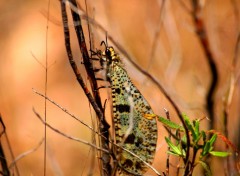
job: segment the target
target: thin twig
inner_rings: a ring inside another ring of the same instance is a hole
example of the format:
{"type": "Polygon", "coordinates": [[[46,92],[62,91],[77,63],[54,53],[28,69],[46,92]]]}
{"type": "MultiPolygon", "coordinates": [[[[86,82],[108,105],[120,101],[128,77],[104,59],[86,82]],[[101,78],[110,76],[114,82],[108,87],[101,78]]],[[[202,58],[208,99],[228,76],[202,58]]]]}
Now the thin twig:
{"type": "Polygon", "coordinates": [[[200,14],[201,8],[197,1],[196,0],[192,0],[192,9],[193,7],[192,13],[192,17],[195,24],[196,31],[196,35],[197,34],[203,49],[209,65],[211,73],[212,79],[206,98],[207,104],[207,108],[211,121],[210,125],[210,129],[213,129],[215,123],[214,108],[214,94],[216,90],[218,82],[218,73],[216,64],[214,59],[209,45],[209,41],[208,37],[206,33],[204,21],[203,20],[199,14],[200,14]]]}
{"type": "MultiPolygon", "coordinates": [[[[229,134],[228,130],[229,114],[229,110],[232,103],[233,96],[234,94],[234,89],[235,91],[237,81],[236,80],[236,76],[234,73],[236,70],[237,60],[239,55],[240,43],[240,30],[237,37],[237,39],[235,47],[234,56],[232,60],[232,66],[229,77],[230,77],[229,82],[229,87],[225,96],[224,101],[223,99],[223,103],[224,111],[223,109],[224,117],[224,128],[223,130],[224,134],[226,137],[226,138],[230,137],[227,135],[229,134]]],[[[230,159],[228,156],[227,161],[227,165],[225,170],[230,170],[230,159]]],[[[236,17],[238,20],[238,13],[235,6],[233,6],[236,17]]],[[[226,145],[226,149],[228,149],[229,148],[227,144],[226,145]]]]}
{"type": "Polygon", "coordinates": [[[121,148],[123,150],[129,153],[140,160],[146,165],[154,171],[157,175],[161,176],[161,175],[156,169],[141,158],[139,156],[132,152],[127,149],[124,148],[116,144],[115,143],[116,146],[121,148]]]}
{"type": "Polygon", "coordinates": [[[86,123],[78,118],[74,115],[70,113],[67,109],[63,107],[51,99],[42,94],[34,89],[32,89],[33,91],[34,92],[39,95],[41,96],[50,102],[54,105],[56,106],[66,113],[79,122],[88,128],[95,133],[103,137],[105,136],[102,135],[98,132],[93,129],[94,128],[90,126],[86,123]]]}
{"type": "Polygon", "coordinates": [[[12,166],[16,165],[17,162],[21,159],[34,152],[40,147],[45,140],[43,139],[45,138],[41,139],[41,140],[37,145],[36,147],[25,152],[16,157],[14,161],[10,164],[9,168],[14,167],[12,166]]]}
{"type": "MultiPolygon", "coordinates": [[[[166,175],[170,176],[169,175],[169,168],[170,164],[169,166],[170,160],[170,155],[168,152],[167,156],[166,169],[166,175]]],[[[166,115],[167,119],[170,120],[170,115],[169,111],[165,108],[164,108],[166,115]]],[[[168,137],[171,141],[171,135],[172,137],[171,133],[171,129],[169,129],[170,132],[168,137]]],[[[168,151],[170,151],[170,146],[168,146],[168,151]]]]}
{"type": "Polygon", "coordinates": [[[10,176],[10,172],[8,167],[7,162],[3,148],[2,144],[1,140],[2,141],[2,137],[1,139],[2,136],[5,132],[5,126],[2,120],[1,113],[0,115],[0,122],[3,127],[3,130],[0,135],[1,141],[0,139],[0,160],[2,171],[2,175],[6,176],[10,176]]]}
{"type": "MultiPolygon", "coordinates": [[[[209,46],[209,42],[207,37],[204,24],[202,19],[200,18],[199,13],[201,9],[200,4],[199,6],[198,1],[194,0],[192,0],[192,16],[194,23],[195,21],[196,32],[198,36],[203,48],[209,64],[212,76],[212,81],[206,97],[207,105],[207,109],[209,113],[209,115],[211,119],[210,127],[212,130],[214,123],[215,125],[214,112],[214,94],[216,90],[218,81],[218,74],[216,65],[212,54],[209,46]]],[[[185,165],[187,161],[187,163],[184,175],[187,175],[191,168],[190,166],[191,164],[192,163],[188,162],[189,153],[189,149],[190,139],[189,139],[189,143],[186,145],[189,146],[187,149],[186,154],[185,165]]],[[[189,138],[189,136],[187,132],[187,137],[189,138]]]]}
{"type": "Polygon", "coordinates": [[[38,118],[41,122],[52,130],[61,135],[69,139],[82,143],[91,147],[97,148],[96,149],[109,154],[109,151],[92,144],[84,140],[74,137],[68,135],[53,127],[45,121],[42,118],[35,110],[33,107],[33,111],[38,118]]]}
{"type": "MultiPolygon", "coordinates": [[[[95,157],[96,153],[95,148],[91,148],[89,152],[91,152],[91,156],[90,165],[88,173],[88,175],[92,175],[94,172],[95,171],[91,168],[94,168],[95,164],[95,157]],[[92,149],[92,153],[91,151],[92,149]]],[[[94,37],[93,35],[91,26],[89,22],[87,22],[88,30],[88,32],[90,51],[93,47],[94,40],[93,42],[94,37]]],[[[89,104],[89,106],[91,117],[91,118],[93,129],[95,132],[95,125],[94,120],[93,118],[91,108],[89,104]]],[[[92,134],[91,132],[92,136],[92,143],[96,145],[96,137],[94,132],[92,134]]],[[[88,7],[87,0],[85,0],[86,14],[88,16],[89,16],[88,13],[88,7]]],[[[79,3],[78,6],[80,8],[81,8],[79,3]]],[[[92,58],[92,55],[91,56],[92,58]]]]}
{"type": "MultiPolygon", "coordinates": [[[[91,94],[84,82],[82,78],[75,62],[73,58],[70,43],[70,37],[68,25],[68,20],[66,10],[66,6],[65,1],[61,1],[62,17],[63,24],[64,28],[64,33],[66,50],[68,55],[69,61],[75,74],[78,81],[85,93],[89,101],[93,107],[96,113],[100,123],[99,126],[101,134],[105,134],[103,135],[107,138],[101,138],[101,144],[102,148],[103,148],[110,151],[109,148],[109,132],[108,130],[110,126],[109,125],[106,121],[103,113],[103,109],[101,104],[101,100],[99,96],[99,94],[97,90],[97,84],[94,73],[92,65],[89,58],[87,49],[81,24],[80,16],[72,10],[71,11],[74,23],[79,23],[79,25],[75,27],[76,33],[78,38],[80,49],[82,53],[83,58],[85,67],[88,74],[89,80],[93,91],[94,97],[91,94]]],[[[110,175],[111,171],[110,159],[110,155],[109,155],[105,153],[100,153],[102,154],[101,158],[102,160],[101,164],[103,169],[103,174],[106,175],[110,175]]],[[[76,8],[77,6],[76,1],[72,0],[71,2],[76,8]]]]}
{"type": "Polygon", "coordinates": [[[148,71],[150,67],[152,62],[153,62],[154,54],[156,50],[158,39],[159,36],[162,28],[163,19],[164,13],[164,9],[166,0],[162,0],[160,12],[158,23],[156,28],[157,30],[155,31],[154,38],[152,45],[150,48],[151,48],[150,55],[150,60],[147,62],[149,62],[147,67],[146,70],[148,71]]]}
{"type": "MultiPolygon", "coordinates": [[[[80,25],[74,25],[78,41],[82,55],[84,64],[85,67],[88,75],[91,87],[92,88],[94,97],[96,102],[101,110],[103,109],[101,103],[100,94],[99,96],[99,91],[96,90],[98,87],[97,83],[93,69],[93,66],[90,57],[89,57],[87,48],[83,31],[81,23],[80,15],[71,9],[72,16],[73,20],[73,23],[77,22],[80,25]]],[[[71,0],[72,5],[77,8],[77,4],[75,0],[71,0]]],[[[104,123],[106,123],[105,121],[104,123]]]]}
{"type": "MultiPolygon", "coordinates": [[[[74,115],[69,112],[69,111],[58,104],[49,98],[48,97],[44,97],[44,95],[40,93],[33,89],[34,92],[39,95],[45,98],[54,105],[56,106],[69,115],[73,118],[81,123],[85,126],[89,128],[92,131],[102,137],[105,138],[105,136],[104,136],[98,132],[94,130],[91,126],[87,125],[86,123],[79,119],[74,115]]],[[[159,175],[160,174],[155,168],[150,165],[145,161],[138,156],[132,152],[126,149],[119,145],[115,144],[111,141],[108,141],[113,145],[114,145],[127,152],[136,157],[140,160],[145,164],[157,174],[159,175]]],[[[54,128],[55,130],[53,131],[57,132],[60,131],[54,128]]],[[[40,119],[42,122],[47,123],[45,122],[44,121],[40,119]]],[[[50,126],[48,123],[47,126],[49,125],[50,126]]],[[[52,125],[51,127],[53,128],[52,125]]],[[[40,115],[39,116],[40,118],[40,115]]]]}
{"type": "MultiPolygon", "coordinates": [[[[47,96],[47,90],[48,74],[48,34],[49,24],[50,8],[50,0],[48,0],[47,9],[47,16],[46,33],[46,46],[45,51],[46,51],[45,55],[46,53],[45,60],[46,58],[45,63],[45,87],[44,89],[45,97],[47,96]]],[[[44,176],[46,176],[46,158],[47,152],[46,154],[47,146],[47,128],[48,127],[44,126],[44,176]]],[[[47,101],[45,98],[44,102],[44,118],[46,122],[47,120],[47,101]]]]}
{"type": "MultiPolygon", "coordinates": [[[[12,148],[10,144],[10,142],[7,134],[5,125],[2,118],[1,113],[0,115],[0,123],[2,124],[3,128],[3,132],[2,132],[0,137],[2,137],[3,134],[5,134],[7,145],[10,152],[11,159],[14,160],[14,156],[12,148]]],[[[16,173],[17,176],[20,176],[19,170],[17,166],[18,165],[15,165],[16,173]]],[[[2,160],[1,162],[3,162],[2,160]]]]}
{"type": "Polygon", "coordinates": [[[0,140],[0,159],[2,171],[1,170],[2,174],[2,175],[6,176],[10,176],[10,172],[8,168],[7,162],[3,148],[2,143],[0,140]]]}

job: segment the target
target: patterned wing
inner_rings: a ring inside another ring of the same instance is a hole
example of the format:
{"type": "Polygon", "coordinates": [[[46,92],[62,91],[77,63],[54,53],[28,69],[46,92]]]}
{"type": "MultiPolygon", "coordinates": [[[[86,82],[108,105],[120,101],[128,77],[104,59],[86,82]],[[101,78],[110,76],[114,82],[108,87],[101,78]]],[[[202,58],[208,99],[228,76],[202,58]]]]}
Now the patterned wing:
{"type": "MultiPolygon", "coordinates": [[[[107,75],[111,84],[112,93],[113,109],[113,114],[115,131],[115,135],[116,143],[129,150],[137,155],[146,162],[150,164],[153,162],[157,141],[157,125],[155,119],[150,119],[144,118],[144,114],[154,114],[150,106],[145,99],[131,81],[126,72],[119,63],[113,61],[108,68],[107,75]],[[126,134],[127,130],[129,133],[126,134]]],[[[129,153],[125,151],[118,148],[117,151],[118,164],[120,168],[121,175],[143,175],[148,169],[146,165],[140,160],[129,153]]]]}

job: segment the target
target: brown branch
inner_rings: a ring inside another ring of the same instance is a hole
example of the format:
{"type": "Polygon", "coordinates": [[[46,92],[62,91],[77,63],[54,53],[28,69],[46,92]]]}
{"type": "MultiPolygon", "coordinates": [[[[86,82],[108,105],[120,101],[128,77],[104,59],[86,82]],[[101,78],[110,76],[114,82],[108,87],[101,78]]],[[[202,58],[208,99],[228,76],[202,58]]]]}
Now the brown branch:
{"type": "Polygon", "coordinates": [[[209,39],[207,35],[205,25],[203,20],[201,17],[200,13],[202,9],[202,8],[200,5],[198,0],[192,0],[192,13],[191,13],[195,27],[196,33],[200,42],[208,62],[210,69],[212,79],[206,96],[206,102],[207,106],[206,106],[208,113],[210,119],[211,119],[209,128],[212,129],[214,128],[215,121],[214,108],[215,103],[214,96],[217,88],[218,82],[218,73],[217,66],[215,62],[214,58],[209,45],[209,39]]]}
{"type": "MultiPolygon", "coordinates": [[[[0,142],[0,159],[2,170],[3,170],[1,174],[4,175],[9,175],[11,174],[7,165],[7,163],[4,152],[1,141],[0,142]]],[[[2,125],[3,129],[3,130],[0,135],[2,141],[2,136],[4,133],[6,138],[7,144],[7,145],[10,151],[10,155],[12,159],[13,160],[14,160],[14,156],[12,148],[10,144],[10,142],[7,134],[5,125],[2,118],[1,113],[0,116],[0,124],[2,125]]],[[[15,165],[16,175],[19,176],[20,174],[19,175],[19,170],[16,164],[15,165]]]]}
{"type": "Polygon", "coordinates": [[[93,132],[99,135],[100,136],[104,137],[102,134],[94,130],[95,129],[80,119],[76,117],[76,116],[71,113],[70,112],[70,111],[60,105],[48,97],[47,97],[41,93],[37,91],[34,89],[31,90],[35,91],[33,92],[42,97],[53,104],[54,105],[56,106],[64,112],[70,116],[74,119],[76,120],[85,126],[93,132]]]}
{"type": "MultiPolygon", "coordinates": [[[[100,133],[104,135],[105,137],[106,138],[101,137],[101,147],[106,150],[110,151],[109,146],[109,132],[108,130],[110,126],[109,126],[104,117],[103,109],[101,104],[101,100],[99,96],[99,94],[97,90],[97,85],[95,77],[93,70],[92,64],[88,55],[88,54],[84,37],[83,29],[82,29],[80,17],[75,11],[71,10],[74,23],[78,23],[78,25],[75,25],[75,28],[79,43],[80,49],[82,53],[83,58],[85,67],[90,81],[91,86],[93,91],[94,97],[91,94],[84,82],[82,78],[75,62],[73,58],[70,43],[70,37],[68,25],[68,20],[66,10],[66,5],[64,0],[61,1],[62,17],[64,29],[65,44],[67,53],[68,55],[69,61],[75,74],[78,81],[85,93],[87,97],[94,109],[97,115],[100,122],[99,126],[100,130],[100,133]]],[[[110,155],[106,153],[103,152],[101,158],[101,162],[103,170],[103,175],[111,175],[110,155]]],[[[76,8],[77,6],[76,1],[72,0],[71,2],[76,8]]]]}
{"type": "Polygon", "coordinates": [[[82,143],[91,147],[97,148],[96,149],[106,153],[109,153],[109,151],[98,147],[98,146],[92,144],[84,140],[74,137],[71,136],[66,134],[55,128],[49,124],[45,121],[44,120],[40,115],[40,114],[37,113],[33,107],[33,111],[34,113],[41,122],[49,128],[59,134],[71,140],[72,140],[82,143]]]}
{"type": "MultiPolygon", "coordinates": [[[[166,175],[169,175],[169,172],[170,168],[169,170],[170,164],[170,153],[167,153],[167,158],[166,167],[165,171],[166,169],[166,175]]],[[[165,113],[168,120],[170,120],[170,115],[169,111],[165,108],[164,109],[165,113]]],[[[171,133],[171,129],[169,129],[170,132],[168,137],[171,141],[171,135],[172,137],[171,133]]],[[[170,151],[170,146],[168,146],[168,151],[170,151]]]]}
{"type": "Polygon", "coordinates": [[[193,7],[192,16],[193,20],[195,24],[196,31],[196,35],[197,34],[203,49],[209,65],[211,73],[212,79],[206,98],[207,105],[207,109],[209,114],[209,118],[211,119],[210,124],[210,129],[213,129],[214,127],[215,122],[214,109],[214,94],[216,91],[217,86],[218,82],[218,74],[217,67],[210,48],[209,44],[209,40],[206,33],[205,25],[202,19],[199,14],[201,10],[201,8],[197,0],[192,0],[192,9],[193,7]]]}
{"type": "MultiPolygon", "coordinates": [[[[10,174],[10,172],[8,168],[7,162],[3,148],[1,140],[2,142],[2,140],[1,138],[0,141],[0,160],[2,171],[0,171],[1,176],[2,175],[6,175],[9,176],[10,174]]],[[[3,130],[0,134],[0,138],[2,137],[2,136],[5,132],[5,126],[2,120],[1,115],[0,113],[0,120],[3,127],[3,130]]]]}
{"type": "Polygon", "coordinates": [[[87,97],[97,114],[99,115],[101,121],[103,118],[102,112],[101,110],[96,103],[94,99],[84,82],[77,66],[73,58],[73,57],[70,44],[70,36],[68,26],[68,21],[66,11],[65,3],[63,1],[61,5],[62,9],[62,17],[64,26],[64,30],[65,44],[66,49],[69,60],[69,61],[74,72],[76,76],[78,83],[80,84],[84,91],[87,97]]]}
{"type": "MultiPolygon", "coordinates": [[[[223,110],[224,118],[223,118],[225,126],[224,124],[224,127],[223,132],[227,139],[229,137],[228,124],[230,116],[229,115],[230,112],[229,112],[232,101],[234,94],[235,88],[236,90],[237,77],[238,76],[234,75],[234,71],[236,71],[237,60],[239,55],[240,45],[240,34],[239,32],[237,38],[236,42],[234,56],[232,60],[232,67],[230,73],[229,87],[228,88],[227,93],[224,98],[223,103],[223,110]]],[[[230,170],[230,158],[227,158],[227,166],[226,170],[230,170]]],[[[237,10],[234,11],[237,19],[238,19],[238,17],[237,10]]],[[[226,148],[228,151],[229,145],[226,144],[226,148]]],[[[238,139],[238,134],[236,134],[236,139],[238,139]]],[[[237,7],[233,6],[234,9],[237,7]]],[[[239,140],[234,140],[237,141],[239,142],[239,140]]],[[[239,147],[239,143],[238,144],[239,147]]],[[[237,165],[237,161],[236,164],[237,165]]],[[[235,167],[237,168],[237,166],[235,167]]]]}

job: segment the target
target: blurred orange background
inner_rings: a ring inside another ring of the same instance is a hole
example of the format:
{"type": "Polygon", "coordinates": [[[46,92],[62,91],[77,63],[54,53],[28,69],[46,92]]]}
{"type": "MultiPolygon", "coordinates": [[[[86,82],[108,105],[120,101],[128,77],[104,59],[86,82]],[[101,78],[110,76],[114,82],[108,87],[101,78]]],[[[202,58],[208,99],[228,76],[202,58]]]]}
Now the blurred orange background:
{"type": "MultiPolygon", "coordinates": [[[[47,23],[48,1],[29,1],[24,2],[18,1],[0,1],[0,45],[1,49],[0,56],[0,110],[15,157],[37,146],[44,136],[44,125],[37,119],[32,110],[33,106],[44,118],[44,99],[33,92],[32,88],[44,94],[45,78],[45,67],[46,54],[48,59],[48,97],[67,109],[85,122],[91,125],[91,117],[95,120],[95,116],[82,90],[79,86],[68,62],[65,48],[61,15],[60,2],[56,0],[51,0],[49,9],[50,15],[47,34],[47,23]]],[[[135,0],[129,1],[96,1],[88,0],[88,7],[90,15],[107,30],[109,35],[123,47],[137,64],[146,70],[162,84],[181,110],[193,119],[200,118],[207,116],[206,103],[206,96],[211,80],[209,65],[198,37],[195,32],[195,28],[191,15],[191,1],[166,1],[163,13],[161,13],[162,1],[139,1],[135,0]],[[152,52],[154,41],[156,49],[152,52]]],[[[208,1],[201,0],[203,8],[200,15],[204,22],[211,49],[219,74],[219,81],[215,95],[215,112],[216,122],[215,129],[223,133],[225,123],[223,119],[223,100],[228,93],[231,73],[236,77],[232,101],[229,107],[229,122],[228,126],[229,138],[235,145],[239,145],[239,107],[240,103],[239,92],[239,53],[235,53],[237,38],[239,31],[239,14],[240,5],[238,1],[224,0],[220,2],[216,0],[208,1]],[[238,57],[234,70],[231,64],[234,57],[238,57]]],[[[95,161],[98,159],[88,146],[68,139],[48,129],[47,134],[47,175],[88,175],[92,171],[94,175],[99,175],[98,163],[91,164],[92,154],[95,161]]],[[[157,115],[165,116],[163,108],[167,108],[170,112],[172,120],[179,122],[171,105],[155,85],[142,74],[120,53],[132,80],[149,102],[157,115]]],[[[91,131],[51,104],[47,103],[47,122],[66,134],[91,142],[91,131]]],[[[28,155],[17,162],[18,167],[21,175],[43,175],[43,144],[38,150],[28,155]]],[[[158,149],[153,166],[162,172],[165,168],[166,148],[164,137],[167,133],[159,123],[159,132],[158,149]]],[[[72,45],[75,57],[86,83],[87,79],[82,62],[72,23],[71,27],[72,45]]],[[[106,35],[94,25],[92,26],[95,42],[95,48],[99,48],[106,35]]],[[[222,159],[214,159],[213,174],[224,175],[223,169],[225,164],[222,159]]],[[[9,155],[9,150],[4,135],[1,139],[8,158],[8,165],[12,161],[9,155]]],[[[100,90],[104,100],[109,97],[110,90],[100,90]]],[[[205,120],[201,123],[203,129],[207,129],[209,121],[205,120]]],[[[223,142],[220,141],[217,150],[225,150],[223,142]]],[[[87,37],[87,22],[83,21],[87,37]]],[[[107,110],[109,123],[111,122],[108,105],[107,110]]],[[[84,1],[79,1],[80,6],[85,8],[84,1]]],[[[155,175],[150,170],[147,175],[155,175]]],[[[99,85],[105,85],[102,81],[99,85]]]]}

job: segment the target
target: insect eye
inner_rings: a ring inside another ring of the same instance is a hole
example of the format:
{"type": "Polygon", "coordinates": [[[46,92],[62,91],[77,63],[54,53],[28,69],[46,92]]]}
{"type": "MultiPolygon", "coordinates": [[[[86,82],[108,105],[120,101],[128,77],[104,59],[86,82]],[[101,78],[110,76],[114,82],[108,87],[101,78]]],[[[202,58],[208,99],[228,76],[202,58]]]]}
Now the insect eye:
{"type": "Polygon", "coordinates": [[[111,55],[111,51],[108,49],[107,48],[105,52],[106,54],[106,55],[110,57],[111,55]]]}

